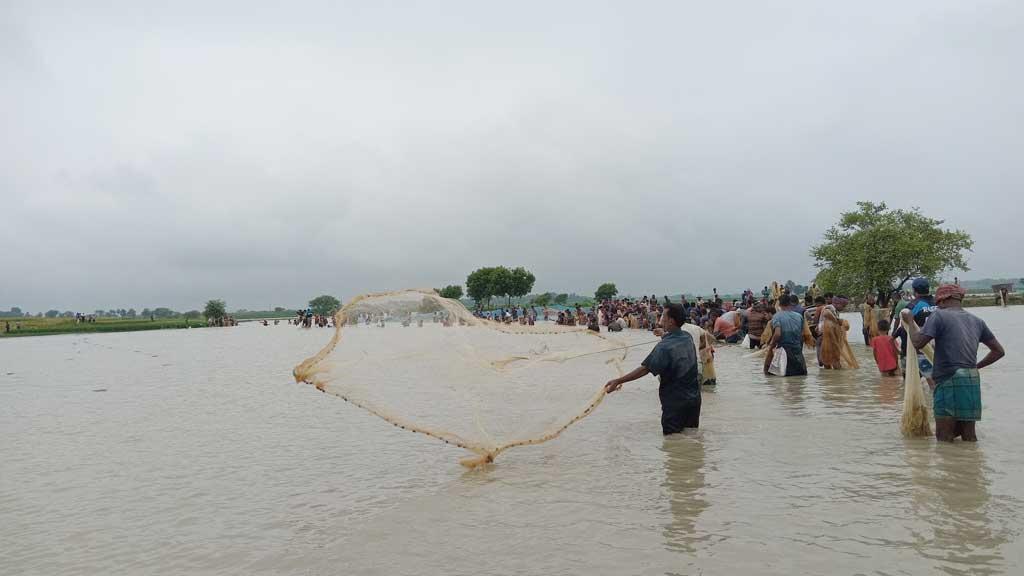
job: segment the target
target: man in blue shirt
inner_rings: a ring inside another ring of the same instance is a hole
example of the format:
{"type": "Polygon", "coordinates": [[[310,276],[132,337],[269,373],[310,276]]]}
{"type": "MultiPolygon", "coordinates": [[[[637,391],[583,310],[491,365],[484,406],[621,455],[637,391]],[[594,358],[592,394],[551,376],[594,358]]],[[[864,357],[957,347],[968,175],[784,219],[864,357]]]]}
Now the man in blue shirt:
{"type": "Polygon", "coordinates": [[[680,328],[685,322],[685,310],[680,304],[672,303],[665,306],[660,322],[664,335],[640,366],[624,376],[609,381],[605,386],[606,392],[611,393],[619,389],[624,383],[636,380],[648,374],[653,374],[660,377],[659,396],[662,407],[662,428],[665,435],[681,432],[686,428],[698,428],[701,405],[701,393],[698,375],[697,349],[691,336],[680,328]]]}
{"type": "Polygon", "coordinates": [[[771,341],[768,345],[763,370],[768,376],[775,349],[780,346],[786,353],[787,360],[785,376],[807,375],[806,363],[803,356],[803,338],[804,316],[795,312],[792,307],[798,300],[795,295],[783,295],[780,299],[781,310],[774,315],[771,321],[771,325],[773,329],[771,341]]]}
{"type": "MultiPolygon", "coordinates": [[[[930,293],[930,284],[926,278],[915,278],[912,283],[914,298],[907,306],[917,327],[923,327],[932,311],[937,309],[935,299],[930,293]]],[[[916,357],[921,375],[927,380],[930,386],[934,387],[935,383],[932,377],[933,367],[922,352],[918,351],[916,357]]],[[[901,354],[906,360],[908,357],[908,339],[906,330],[902,329],[902,324],[897,321],[893,334],[894,338],[899,338],[901,342],[901,354]]]]}

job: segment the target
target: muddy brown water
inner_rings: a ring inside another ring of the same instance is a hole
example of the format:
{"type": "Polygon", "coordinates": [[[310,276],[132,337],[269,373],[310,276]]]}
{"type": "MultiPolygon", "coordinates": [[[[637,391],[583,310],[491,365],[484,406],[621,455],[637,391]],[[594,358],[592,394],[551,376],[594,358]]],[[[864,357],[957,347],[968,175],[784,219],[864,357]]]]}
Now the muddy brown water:
{"type": "MultiPolygon", "coordinates": [[[[985,319],[1009,352],[1004,360],[982,372],[984,411],[977,444],[938,445],[931,439],[905,440],[899,433],[902,383],[879,376],[865,346],[853,344],[864,366],[858,371],[824,372],[811,365],[807,378],[767,379],[739,347],[721,347],[718,358],[719,387],[705,392],[700,433],[665,439],[660,434],[656,381],[651,377],[628,386],[551,444],[510,451],[488,469],[466,472],[457,463],[462,451],[394,428],[339,400],[291,382],[291,366],[326,343],[329,332],[281,326],[25,338],[0,341],[0,574],[17,574],[1014,574],[1024,565],[1024,480],[1022,356],[1024,308],[972,310],[985,319]]],[[[638,363],[645,351],[635,350],[628,361],[638,363]]]]}

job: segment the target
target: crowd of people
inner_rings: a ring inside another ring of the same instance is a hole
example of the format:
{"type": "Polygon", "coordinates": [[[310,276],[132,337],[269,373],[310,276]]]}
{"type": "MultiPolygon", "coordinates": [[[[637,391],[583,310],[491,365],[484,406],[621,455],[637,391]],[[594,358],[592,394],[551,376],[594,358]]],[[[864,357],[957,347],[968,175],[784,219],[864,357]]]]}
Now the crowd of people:
{"type": "MultiPolygon", "coordinates": [[[[774,286],[771,292],[766,286],[758,300],[748,289],[739,301],[724,302],[716,295],[707,301],[681,302],[660,301],[655,297],[603,301],[589,313],[610,330],[630,328],[652,329],[662,338],[641,365],[633,371],[606,384],[606,392],[614,392],[624,384],[650,373],[659,377],[663,433],[670,434],[699,426],[700,394],[703,336],[728,343],[747,342],[750,349],[764,349],[763,371],[766,375],[787,376],[807,375],[804,348],[814,348],[819,369],[859,368],[847,336],[851,325],[839,315],[849,300],[832,295],[809,292],[802,298],[774,286]]],[[[908,362],[914,362],[932,391],[937,439],[976,441],[975,423],[981,418],[980,377],[979,370],[997,361],[1006,353],[984,321],[961,308],[965,290],[956,284],[941,285],[933,297],[928,280],[920,277],[912,282],[912,294],[892,294],[882,302],[896,302],[891,309],[880,306],[878,295],[867,295],[861,307],[864,344],[871,347],[878,371],[885,377],[899,377],[908,362]],[[979,343],[990,349],[981,361],[976,360],[979,343]],[[924,351],[930,345],[935,347],[930,360],[924,351]]]]}
{"type": "Polygon", "coordinates": [[[315,313],[310,306],[303,310],[297,310],[295,318],[289,320],[289,323],[306,328],[310,328],[314,326],[319,327],[333,327],[333,316],[315,313]]]}
{"type": "MultiPolygon", "coordinates": [[[[511,306],[507,308],[502,307],[495,310],[489,311],[477,310],[474,314],[476,317],[502,323],[508,324],[535,325],[538,319],[538,311],[536,306],[524,307],[526,306],[511,306]]],[[[559,312],[558,324],[569,325],[565,312],[559,312]]],[[[544,306],[543,320],[548,321],[551,317],[551,310],[544,306]]],[[[576,325],[574,321],[572,325],[576,325]]]]}
{"type": "Polygon", "coordinates": [[[217,318],[211,317],[207,319],[207,323],[208,327],[222,327],[237,326],[238,322],[235,318],[229,315],[225,315],[217,318]]]}
{"type": "MultiPolygon", "coordinates": [[[[764,374],[783,377],[807,375],[806,349],[812,349],[820,370],[857,369],[859,364],[848,337],[850,322],[840,316],[850,301],[844,296],[821,292],[814,285],[801,297],[775,282],[759,291],[745,290],[739,299],[725,301],[714,289],[711,297],[671,301],[670,297],[608,298],[588,307],[577,305],[559,310],[519,306],[488,312],[477,312],[477,316],[504,323],[534,324],[539,318],[565,326],[584,326],[593,331],[649,330],[662,338],[640,368],[607,384],[607,392],[614,392],[623,384],[649,373],[661,377],[659,393],[663,407],[663,431],[668,434],[699,425],[700,385],[715,384],[714,361],[716,343],[739,344],[762,355],[764,374]]],[[[976,440],[974,424],[980,417],[980,380],[977,370],[998,360],[1005,352],[983,322],[960,307],[965,292],[958,284],[943,285],[933,297],[927,278],[914,279],[911,293],[866,294],[860,307],[863,344],[871,349],[878,371],[885,377],[900,377],[908,360],[914,362],[933,393],[937,437],[941,440],[976,440]],[[978,363],[975,355],[980,342],[990,348],[987,357],[978,363]],[[929,341],[934,340],[934,359],[930,361],[923,350],[929,341]]]]}

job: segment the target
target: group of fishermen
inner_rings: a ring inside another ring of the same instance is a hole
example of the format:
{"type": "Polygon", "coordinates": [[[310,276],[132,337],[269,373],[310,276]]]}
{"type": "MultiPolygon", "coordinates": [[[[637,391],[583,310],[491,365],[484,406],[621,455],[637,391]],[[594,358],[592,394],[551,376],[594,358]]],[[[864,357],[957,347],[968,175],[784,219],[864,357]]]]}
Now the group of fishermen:
{"type": "MultiPolygon", "coordinates": [[[[1005,351],[983,320],[963,309],[964,289],[955,284],[941,285],[932,297],[927,279],[919,278],[912,282],[914,296],[910,301],[898,303],[893,312],[901,321],[894,323],[893,336],[901,340],[904,357],[912,345],[921,372],[932,389],[937,439],[951,442],[958,437],[966,441],[976,441],[975,424],[981,417],[980,370],[1003,358],[1005,351]],[[930,342],[934,347],[934,363],[927,360],[922,351],[930,342]],[[976,354],[980,343],[988,348],[988,354],[979,362],[976,354]]],[[[699,427],[702,380],[707,381],[702,353],[710,351],[711,342],[707,331],[688,322],[686,307],[677,303],[662,304],[658,330],[654,331],[661,339],[641,364],[629,373],[605,383],[606,393],[616,392],[624,384],[650,374],[660,377],[659,396],[662,408],[661,424],[665,436],[699,427]]],[[[804,345],[816,348],[819,367],[825,369],[857,365],[846,336],[850,324],[840,317],[836,307],[825,301],[815,307],[813,316],[794,310],[801,304],[796,295],[780,294],[776,309],[764,330],[764,373],[785,376],[807,375],[804,345]],[[780,354],[785,356],[785,370],[778,374],[780,354]]],[[[873,321],[865,327],[865,338],[881,323],[873,321]]]]}

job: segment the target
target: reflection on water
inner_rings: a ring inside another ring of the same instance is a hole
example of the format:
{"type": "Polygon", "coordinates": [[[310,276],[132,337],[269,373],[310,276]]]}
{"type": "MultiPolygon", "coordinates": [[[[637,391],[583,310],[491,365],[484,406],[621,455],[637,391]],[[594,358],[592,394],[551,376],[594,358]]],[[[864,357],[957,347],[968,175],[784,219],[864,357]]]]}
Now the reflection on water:
{"type": "Polygon", "coordinates": [[[806,390],[807,376],[795,376],[793,377],[781,378],[773,377],[766,380],[767,388],[771,394],[777,398],[781,406],[797,415],[807,414],[807,397],[806,390]]]}
{"type": "Polygon", "coordinates": [[[696,543],[705,537],[696,528],[697,521],[702,512],[709,507],[704,495],[705,481],[705,452],[703,440],[698,436],[689,436],[684,433],[665,437],[662,447],[665,457],[665,485],[671,513],[671,521],[665,528],[664,533],[668,549],[690,554],[696,550],[696,543]]]}
{"type": "Polygon", "coordinates": [[[915,546],[923,557],[935,560],[938,568],[949,574],[994,574],[1005,573],[1006,565],[999,549],[1015,536],[1004,523],[1007,510],[991,501],[989,473],[984,452],[979,446],[966,443],[951,445],[925,445],[920,442],[909,442],[905,460],[911,472],[914,508],[916,516],[926,528],[920,531],[915,546]]]}
{"type": "Polygon", "coordinates": [[[904,393],[902,376],[885,376],[880,374],[877,389],[877,397],[880,405],[891,405],[900,404],[902,407],[902,401],[904,393]]]}

